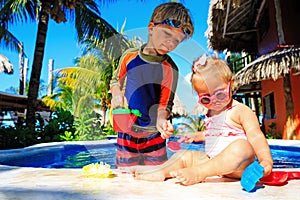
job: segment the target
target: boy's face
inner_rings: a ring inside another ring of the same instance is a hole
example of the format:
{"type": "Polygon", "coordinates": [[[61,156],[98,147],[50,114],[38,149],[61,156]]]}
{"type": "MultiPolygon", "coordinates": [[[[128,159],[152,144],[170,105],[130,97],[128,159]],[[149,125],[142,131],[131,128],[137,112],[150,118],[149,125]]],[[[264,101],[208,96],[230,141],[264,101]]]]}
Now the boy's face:
{"type": "Polygon", "coordinates": [[[185,35],[182,30],[181,28],[174,28],[168,25],[164,24],[156,25],[156,26],[151,22],[148,27],[149,33],[149,42],[157,52],[158,53],[163,55],[174,50],[178,45],[181,42],[185,39],[185,35]]]}

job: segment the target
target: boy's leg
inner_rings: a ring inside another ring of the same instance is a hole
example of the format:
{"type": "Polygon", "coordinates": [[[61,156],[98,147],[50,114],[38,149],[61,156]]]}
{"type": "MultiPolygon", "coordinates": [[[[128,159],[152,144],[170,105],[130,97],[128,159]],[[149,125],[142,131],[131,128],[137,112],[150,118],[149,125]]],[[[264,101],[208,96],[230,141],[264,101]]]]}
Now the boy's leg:
{"type": "Polygon", "coordinates": [[[166,140],[162,138],[160,133],[159,132],[155,133],[149,132],[142,132],[140,133],[143,137],[138,138],[137,142],[136,140],[136,145],[138,150],[141,155],[141,160],[140,165],[159,165],[167,161],[168,160],[166,148],[166,140]]]}
{"type": "Polygon", "coordinates": [[[128,152],[123,150],[117,149],[116,154],[116,166],[117,168],[122,167],[128,167],[132,166],[139,165],[139,163],[141,159],[140,154],[136,153],[128,152]]]}
{"type": "Polygon", "coordinates": [[[244,170],[250,163],[254,161],[255,154],[250,143],[246,140],[236,140],[227,147],[219,154],[213,158],[206,162],[190,168],[181,169],[173,172],[171,174],[172,177],[177,177],[178,181],[185,185],[189,185],[201,182],[206,178],[210,176],[223,175],[229,177],[236,178],[240,178],[244,170]]]}
{"type": "Polygon", "coordinates": [[[166,147],[163,147],[161,148],[148,153],[144,153],[143,156],[143,160],[144,160],[143,164],[146,165],[158,165],[162,164],[168,160],[166,147]]]}
{"type": "Polygon", "coordinates": [[[117,144],[116,159],[116,164],[117,168],[122,167],[127,167],[137,165],[139,165],[140,158],[140,154],[139,154],[137,149],[137,145],[133,142],[130,140],[134,140],[134,137],[126,133],[124,133],[118,132],[117,144]]]}
{"type": "Polygon", "coordinates": [[[167,161],[167,156],[165,139],[161,139],[160,133],[143,132],[137,133],[124,133],[118,132],[117,144],[116,163],[117,167],[128,167],[138,165],[156,165],[161,164],[167,161]]]}

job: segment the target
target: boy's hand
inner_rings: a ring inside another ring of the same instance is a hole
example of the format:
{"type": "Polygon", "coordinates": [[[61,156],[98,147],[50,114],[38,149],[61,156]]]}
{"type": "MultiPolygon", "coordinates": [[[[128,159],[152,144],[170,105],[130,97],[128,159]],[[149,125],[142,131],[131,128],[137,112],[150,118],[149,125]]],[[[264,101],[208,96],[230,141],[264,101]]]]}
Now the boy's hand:
{"type": "Polygon", "coordinates": [[[161,137],[164,139],[166,139],[170,137],[174,132],[174,130],[173,126],[169,121],[165,120],[158,120],[157,123],[157,128],[160,133],[161,133],[161,137]]]}
{"type": "Polygon", "coordinates": [[[113,109],[115,108],[124,107],[127,103],[126,99],[123,94],[122,91],[121,91],[119,86],[116,85],[111,88],[112,97],[111,101],[111,105],[113,109]]]}
{"type": "Polygon", "coordinates": [[[124,107],[124,96],[122,95],[115,95],[117,96],[112,96],[112,98],[111,102],[112,108],[124,107]]]}

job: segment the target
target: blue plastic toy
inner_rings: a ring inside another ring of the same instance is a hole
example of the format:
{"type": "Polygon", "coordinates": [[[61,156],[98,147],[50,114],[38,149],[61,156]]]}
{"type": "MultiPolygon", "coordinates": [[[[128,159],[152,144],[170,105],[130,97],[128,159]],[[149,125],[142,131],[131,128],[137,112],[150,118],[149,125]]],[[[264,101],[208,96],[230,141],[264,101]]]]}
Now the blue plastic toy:
{"type": "Polygon", "coordinates": [[[240,182],[243,188],[248,192],[252,191],[256,186],[256,183],[260,180],[258,179],[262,178],[264,173],[263,174],[264,168],[256,161],[255,161],[247,167],[244,171],[242,175],[241,180],[240,182]]]}

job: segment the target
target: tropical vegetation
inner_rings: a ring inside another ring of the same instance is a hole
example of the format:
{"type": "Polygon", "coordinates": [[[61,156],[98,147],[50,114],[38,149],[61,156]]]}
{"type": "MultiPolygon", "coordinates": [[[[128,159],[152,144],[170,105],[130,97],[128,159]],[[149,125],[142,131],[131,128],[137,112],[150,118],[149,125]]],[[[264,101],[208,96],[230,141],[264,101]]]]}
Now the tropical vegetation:
{"type": "MultiPolygon", "coordinates": [[[[90,40],[95,41],[94,45],[98,44],[104,41],[102,48],[107,52],[111,52],[111,55],[120,55],[123,48],[116,48],[116,46],[127,48],[127,44],[122,35],[119,35],[117,31],[100,16],[100,11],[98,8],[97,1],[90,0],[86,1],[64,0],[53,0],[49,1],[41,0],[5,0],[0,2],[0,40],[1,44],[14,50],[21,51],[20,42],[9,30],[10,25],[25,22],[37,22],[37,35],[32,68],[28,90],[28,103],[25,121],[14,128],[13,127],[6,128],[6,130],[1,131],[1,138],[11,137],[18,140],[13,134],[6,133],[7,129],[10,133],[15,128],[22,135],[27,136],[27,132],[38,133],[36,137],[32,134],[33,140],[28,140],[28,144],[38,142],[34,140],[45,141],[42,139],[52,138],[54,141],[62,138],[67,139],[78,139],[79,137],[70,133],[74,131],[72,128],[67,130],[60,124],[53,125],[58,119],[52,116],[67,112],[71,114],[76,114],[75,121],[71,123],[70,127],[78,126],[77,130],[84,130],[84,125],[95,118],[90,118],[90,109],[94,105],[88,103],[94,100],[95,95],[98,94],[101,101],[102,106],[109,103],[109,96],[105,92],[104,85],[108,83],[103,82],[105,77],[101,78],[101,84],[96,87],[82,90],[79,88],[73,88],[66,84],[64,85],[60,84],[60,89],[65,90],[64,95],[68,95],[67,91],[70,91],[73,98],[70,103],[64,102],[64,107],[58,107],[52,115],[49,122],[45,125],[36,114],[37,108],[37,99],[41,80],[40,77],[44,53],[46,45],[47,30],[50,17],[57,23],[66,22],[72,22],[75,26],[77,33],[78,42],[86,42],[90,40]],[[79,103],[73,113],[68,110],[74,102],[79,103]],[[61,131],[57,134],[62,136],[56,137],[55,127],[61,131]],[[53,137],[45,137],[51,133],[53,137]],[[103,91],[98,93],[95,91],[103,91]]],[[[82,57],[79,61],[82,65],[94,67],[99,65],[96,63],[87,63],[94,59],[82,57]]],[[[107,65],[101,65],[107,67],[104,70],[114,70],[107,65]]],[[[80,80],[80,75],[77,73],[77,84],[80,80]]],[[[84,80],[81,78],[82,84],[86,83],[90,80],[84,80]]],[[[21,142],[21,146],[28,145],[21,142]]],[[[90,69],[87,67],[82,67],[82,69],[90,69]]],[[[70,76],[75,75],[72,72],[70,76]]],[[[84,132],[92,130],[89,129],[84,132]]]]}
{"type": "Polygon", "coordinates": [[[180,118],[179,122],[175,123],[174,126],[176,130],[177,135],[178,134],[186,132],[196,132],[203,131],[205,130],[204,115],[190,115],[192,116],[187,115],[185,116],[180,116],[181,120],[180,118]]]}
{"type": "Polygon", "coordinates": [[[26,126],[34,131],[35,127],[35,114],[37,110],[37,100],[43,59],[45,50],[48,26],[50,18],[54,20],[56,23],[67,22],[74,22],[75,27],[78,39],[79,42],[88,38],[94,37],[101,41],[112,36],[118,32],[108,23],[104,19],[100,17],[100,11],[98,8],[96,1],[90,0],[86,1],[64,0],[4,0],[0,2],[1,9],[0,12],[0,41],[4,43],[5,46],[9,46],[20,51],[20,42],[8,31],[8,27],[11,25],[24,22],[32,22],[37,21],[38,25],[36,43],[29,85],[28,96],[28,102],[26,118],[26,126]]]}
{"type": "MultiPolygon", "coordinates": [[[[106,118],[107,112],[110,107],[109,81],[121,55],[124,51],[130,47],[138,47],[142,42],[138,37],[130,41],[121,33],[124,31],[124,25],[120,34],[100,16],[100,11],[98,8],[97,1],[90,0],[86,1],[64,0],[5,0],[0,2],[0,44],[7,48],[24,53],[22,48],[22,44],[9,30],[9,26],[25,22],[37,22],[37,34],[30,80],[26,90],[28,97],[28,103],[25,121],[19,121],[15,127],[0,127],[0,137],[1,149],[22,147],[41,142],[79,140],[89,140],[100,139],[108,135],[115,134],[110,123],[106,118]],[[54,84],[54,93],[43,98],[43,102],[52,110],[51,114],[48,120],[43,119],[37,112],[37,99],[42,80],[40,80],[43,59],[46,46],[46,42],[49,20],[53,19],[57,23],[65,22],[74,24],[77,34],[78,41],[84,48],[84,53],[81,57],[77,59],[74,67],[60,69],[56,71],[54,84]]],[[[15,93],[17,89],[11,88],[15,93]]]]}
{"type": "MultiPolygon", "coordinates": [[[[24,146],[37,142],[61,141],[80,140],[95,140],[105,138],[105,136],[115,134],[109,121],[106,119],[107,111],[110,107],[110,102],[111,96],[109,92],[109,85],[112,74],[114,70],[117,66],[118,60],[123,52],[130,47],[139,47],[142,43],[141,39],[137,38],[128,41],[123,34],[125,23],[120,34],[107,39],[102,42],[93,37],[89,38],[82,42],[85,53],[75,61],[75,67],[58,69],[55,73],[54,80],[54,89],[53,94],[43,98],[43,102],[54,112],[50,115],[50,119],[46,124],[40,117],[35,126],[35,131],[37,140],[29,140],[24,146]]],[[[26,132],[28,128],[22,129],[18,127],[16,131],[26,132]]],[[[9,127],[9,131],[12,131],[9,127]]],[[[21,144],[16,145],[16,147],[21,144]]]]}
{"type": "MultiPolygon", "coordinates": [[[[106,118],[108,109],[110,108],[111,95],[109,91],[109,86],[113,71],[117,67],[118,61],[121,55],[127,48],[140,46],[142,43],[141,39],[135,38],[132,40],[125,40],[126,37],[113,37],[101,42],[94,38],[90,38],[84,42],[85,54],[76,61],[75,67],[67,68],[63,68],[56,71],[56,78],[57,88],[52,95],[44,97],[43,102],[53,110],[62,109],[70,112],[74,118],[74,124],[76,128],[75,134],[78,140],[91,140],[97,138],[97,136],[114,134],[113,133],[110,122],[106,118]],[[106,50],[108,45],[111,47],[110,50],[106,50]]],[[[120,32],[123,34],[125,24],[120,32]]]]}

